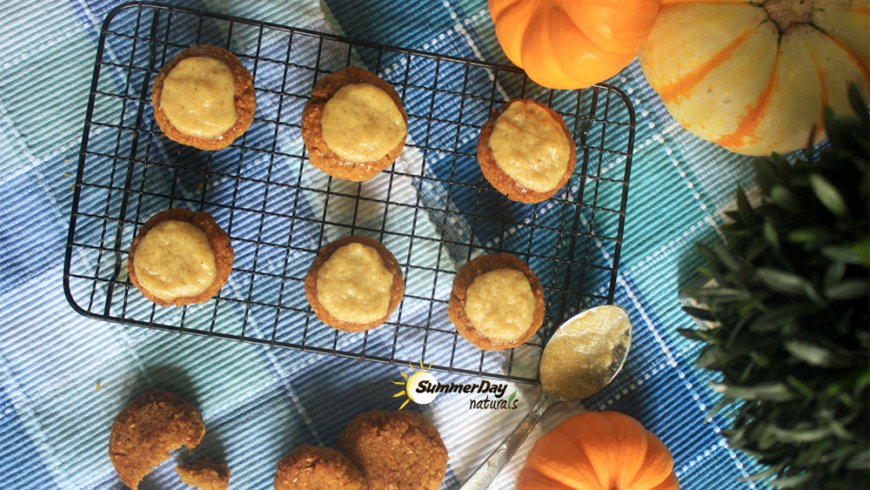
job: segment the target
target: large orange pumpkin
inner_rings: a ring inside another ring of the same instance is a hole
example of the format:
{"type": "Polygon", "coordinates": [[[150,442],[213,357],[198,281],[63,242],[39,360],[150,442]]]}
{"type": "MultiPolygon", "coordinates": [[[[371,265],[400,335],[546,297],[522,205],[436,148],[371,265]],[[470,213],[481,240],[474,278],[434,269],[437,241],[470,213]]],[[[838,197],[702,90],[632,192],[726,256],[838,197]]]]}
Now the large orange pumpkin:
{"type": "Polygon", "coordinates": [[[515,64],[524,69],[532,80],[545,87],[561,89],[585,88],[615,75],[634,59],[653,27],[661,0],[488,0],[489,11],[495,25],[496,35],[507,57],[515,64]]]}
{"type": "Polygon", "coordinates": [[[817,128],[816,141],[823,141],[822,120],[823,106],[830,105],[835,112],[849,112],[848,85],[855,82],[866,100],[868,94],[870,55],[870,0],[662,0],[661,9],[654,28],[639,55],[642,70],[672,116],[690,132],[738,153],[753,155],[790,152],[806,145],[814,122],[817,128]]]}
{"type": "Polygon", "coordinates": [[[673,471],[673,459],[667,447],[654,435],[633,418],[616,412],[584,412],[567,419],[550,432],[540,437],[531,450],[516,482],[516,490],[679,490],[679,484],[673,471]]]}

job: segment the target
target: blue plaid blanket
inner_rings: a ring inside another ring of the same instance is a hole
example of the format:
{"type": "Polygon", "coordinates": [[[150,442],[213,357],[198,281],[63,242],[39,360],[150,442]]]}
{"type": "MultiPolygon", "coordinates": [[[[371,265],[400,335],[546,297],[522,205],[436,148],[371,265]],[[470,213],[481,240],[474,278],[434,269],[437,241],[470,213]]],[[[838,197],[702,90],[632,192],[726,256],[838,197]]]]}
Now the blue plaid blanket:
{"type": "MultiPolygon", "coordinates": [[[[7,311],[0,334],[0,488],[122,488],[108,458],[108,436],[113,417],[135,396],[155,386],[176,392],[201,408],[208,433],[197,448],[179,450],[141,482],[141,489],[185,488],[173,471],[174,466],[204,457],[228,462],[232,472],[231,488],[271,488],[275,465],[290,449],[301,444],[333,445],[350,418],[365,410],[399,408],[394,382],[411,368],[158,331],[90,320],[73,312],[63,294],[63,260],[83,125],[101,22],[120,1],[48,0],[0,4],[0,67],[0,199],[4,204],[0,230],[0,303],[7,311]]],[[[624,241],[616,279],[615,302],[627,308],[634,326],[634,342],[622,374],[602,392],[586,400],[558,405],[545,417],[492,488],[510,488],[534,439],[572,414],[585,410],[615,410],[635,417],[666,443],[674,455],[676,475],[686,490],[765,488],[762,483],[737,481],[759,469],[751,459],[728,448],[719,433],[728,426],[727,412],[706,418],[718,398],[709,386],[710,376],[692,366],[699,348],[674,333],[693,322],[679,310],[678,290],[693,279],[700,260],[692,243],[719,241],[716,228],[737,184],[747,187],[753,183],[748,161],[692,136],[671,119],[634,62],[608,82],[630,96],[637,122],[624,241]]],[[[294,0],[257,2],[192,0],[177,5],[336,34],[377,43],[505,64],[484,0],[449,0],[411,3],[388,0],[294,0]]],[[[406,407],[421,411],[438,426],[451,456],[443,488],[458,488],[536,401],[538,387],[511,383],[519,401],[517,410],[473,410],[468,395],[439,396],[433,404],[406,407]]],[[[409,179],[392,191],[399,202],[423,202],[449,210],[463,202],[436,185],[422,186],[409,179]]],[[[304,199],[307,212],[339,222],[354,202],[326,204],[312,194],[304,199]]],[[[451,241],[471,240],[480,244],[511,237],[470,230],[459,220],[450,224],[451,241]]],[[[289,155],[301,154],[300,137],[281,133],[276,151],[289,155]]],[[[433,261],[438,243],[414,246],[407,261],[433,261]]],[[[420,236],[443,236],[436,218],[415,220],[420,236]]],[[[361,210],[357,224],[380,228],[378,206],[361,210]]],[[[409,172],[422,164],[424,155],[410,150],[396,164],[409,172]]],[[[432,290],[432,277],[408,277],[408,292],[432,290]]],[[[237,278],[221,294],[245,296],[250,284],[237,278]]],[[[400,61],[390,59],[377,70],[386,80],[402,69],[400,61]]],[[[475,382],[465,375],[434,373],[442,384],[475,382]]],[[[606,262],[613,250],[600,243],[590,245],[595,260],[606,262]]],[[[273,137],[253,127],[248,144],[272,144],[273,137]]],[[[95,257],[75,256],[73,271],[95,266],[95,257]]],[[[95,149],[114,145],[94,129],[90,137],[95,149]]],[[[323,186],[323,174],[303,173],[307,187],[323,186]]],[[[264,84],[279,78],[265,65],[257,75],[264,84]]],[[[172,178],[155,174],[147,185],[172,186],[172,178]]],[[[441,267],[459,266],[461,252],[449,253],[441,267]]],[[[161,203],[143,203],[141,220],[160,209],[161,203]]],[[[108,196],[81,201],[80,206],[105,207],[108,196]]],[[[234,318],[230,312],[215,330],[232,330],[234,318]]],[[[232,226],[240,233],[252,226],[242,215],[232,226]]],[[[425,155],[427,167],[439,172],[438,155],[425,155]]],[[[113,108],[95,107],[95,117],[114,117],[113,108]]],[[[120,17],[119,28],[131,28],[136,17],[120,17]]],[[[123,78],[112,82],[101,90],[123,90],[123,78]]],[[[426,135],[411,128],[410,137],[418,146],[426,135]]],[[[408,216],[383,226],[409,227],[408,216]]],[[[626,162],[603,161],[602,173],[626,162]]],[[[341,230],[325,230],[324,242],[336,237],[341,230]]],[[[386,183],[374,181],[368,191],[378,193],[386,183]]],[[[257,200],[258,194],[240,192],[238,199],[257,200]]],[[[501,86],[506,99],[517,95],[510,86],[501,86]]],[[[299,257],[303,275],[310,258],[299,257]]],[[[219,182],[205,192],[224,192],[219,182]]],[[[535,357],[519,358],[518,363],[535,363],[535,357]]],[[[473,134],[461,144],[473,149],[473,134]]],[[[376,70],[364,56],[358,62],[376,70]]],[[[406,314],[417,315],[409,301],[406,314]]],[[[442,354],[428,353],[426,363],[442,354]]],[[[256,334],[258,318],[249,323],[256,334]]],[[[260,49],[272,49],[267,38],[260,49]]],[[[257,104],[269,108],[268,97],[257,104]]]]}

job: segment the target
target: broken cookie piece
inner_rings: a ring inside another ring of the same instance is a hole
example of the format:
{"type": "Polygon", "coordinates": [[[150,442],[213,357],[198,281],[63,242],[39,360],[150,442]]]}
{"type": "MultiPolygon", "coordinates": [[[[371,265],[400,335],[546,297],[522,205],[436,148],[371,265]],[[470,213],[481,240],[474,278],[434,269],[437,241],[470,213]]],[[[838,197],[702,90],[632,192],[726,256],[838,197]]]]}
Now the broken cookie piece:
{"type": "Polygon", "coordinates": [[[229,479],[231,474],[226,463],[216,463],[206,458],[187,465],[180,465],[176,467],[176,471],[179,475],[182,482],[190,486],[198,488],[202,490],[227,490],[229,483],[229,479]]]}

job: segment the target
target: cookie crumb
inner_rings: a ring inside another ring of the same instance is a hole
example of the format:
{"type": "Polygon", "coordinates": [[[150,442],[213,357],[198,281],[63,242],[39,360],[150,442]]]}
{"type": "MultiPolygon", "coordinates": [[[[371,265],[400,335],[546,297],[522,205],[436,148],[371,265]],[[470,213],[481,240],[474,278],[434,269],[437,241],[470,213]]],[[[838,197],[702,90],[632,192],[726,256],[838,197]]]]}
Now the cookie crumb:
{"type": "Polygon", "coordinates": [[[229,479],[231,474],[226,463],[215,463],[205,458],[188,465],[178,465],[175,470],[184,484],[204,490],[227,490],[229,479]]]}

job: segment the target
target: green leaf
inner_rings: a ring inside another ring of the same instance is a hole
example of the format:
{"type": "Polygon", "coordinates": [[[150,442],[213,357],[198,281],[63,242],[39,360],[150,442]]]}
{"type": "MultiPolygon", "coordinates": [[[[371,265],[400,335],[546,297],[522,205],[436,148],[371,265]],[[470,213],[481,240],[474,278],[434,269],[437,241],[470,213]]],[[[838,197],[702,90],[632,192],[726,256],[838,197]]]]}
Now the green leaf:
{"type": "MultiPolygon", "coordinates": [[[[727,218],[736,222],[740,222],[740,216],[739,212],[733,211],[725,211],[724,213],[727,218]]],[[[728,223],[724,223],[726,224],[721,226],[726,226],[730,224],[728,223]]],[[[742,229],[742,225],[741,227],[738,229],[742,229]]]]}
{"type": "Polygon", "coordinates": [[[747,400],[786,401],[792,400],[795,396],[784,383],[774,382],[772,383],[762,383],[755,386],[731,386],[719,383],[712,383],[712,388],[728,397],[737,399],[740,398],[747,400]]]}
{"type": "Polygon", "coordinates": [[[705,321],[715,321],[715,318],[709,310],[695,307],[683,306],[682,308],[684,312],[693,317],[705,321]]]}
{"type": "Polygon", "coordinates": [[[777,181],[774,167],[766,158],[758,157],[753,162],[756,172],[756,181],[764,195],[769,195],[770,190],[777,181]]]}
{"type": "Polygon", "coordinates": [[[826,427],[806,430],[788,430],[777,427],[771,424],[767,429],[778,441],[785,443],[805,443],[814,442],[825,438],[830,435],[830,429],[826,427]]]}
{"type": "Polygon", "coordinates": [[[860,240],[853,245],[853,251],[858,263],[866,266],[870,266],[870,240],[866,239],[860,240]]]}
{"type": "MultiPolygon", "coordinates": [[[[699,267],[698,272],[707,277],[710,278],[720,284],[726,283],[726,280],[723,274],[718,271],[717,268],[709,267],[699,267]]],[[[698,294],[696,292],[692,294],[698,294]]]]}
{"type": "Polygon", "coordinates": [[[702,288],[694,293],[694,297],[702,299],[713,298],[735,298],[742,297],[744,293],[738,289],[730,288],[710,287],[712,288],[702,288]]]}
{"type": "Polygon", "coordinates": [[[816,138],[817,127],[817,123],[814,122],[808,134],[807,142],[806,146],[804,150],[804,159],[809,162],[814,160],[814,149],[816,138]]]}
{"type": "Polygon", "coordinates": [[[760,237],[758,237],[746,248],[744,256],[745,261],[751,263],[756,259],[761,256],[767,250],[768,246],[765,240],[760,237]]]}
{"type": "Polygon", "coordinates": [[[821,297],[814,286],[811,283],[807,282],[805,286],[805,293],[807,297],[815,303],[821,305],[825,305],[827,304],[826,300],[821,297]]]}
{"type": "Polygon", "coordinates": [[[781,249],[780,241],[774,224],[770,218],[765,220],[764,225],[763,231],[765,239],[770,246],[776,251],[780,251],[781,249]]]}
{"type": "Polygon", "coordinates": [[[791,295],[803,295],[808,284],[806,280],[797,275],[779,270],[766,268],[758,268],[756,272],[759,278],[763,282],[769,287],[774,290],[781,293],[791,295]]]}
{"type": "Polygon", "coordinates": [[[810,365],[821,367],[839,367],[851,364],[850,359],[846,358],[834,352],[827,348],[807,341],[796,339],[788,339],[783,342],[783,347],[794,357],[810,365]]]}
{"type": "Polygon", "coordinates": [[[752,360],[762,368],[766,368],[770,366],[770,359],[766,356],[756,351],[749,352],[749,355],[752,360]]]}
{"type": "Polygon", "coordinates": [[[786,375],[786,382],[802,394],[807,397],[815,397],[815,392],[809,387],[804,383],[792,375],[786,375]]]}
{"type": "Polygon", "coordinates": [[[865,387],[870,384],[870,371],[864,371],[859,377],[856,382],[856,387],[865,387]]]}
{"type": "Polygon", "coordinates": [[[866,280],[852,280],[844,281],[825,288],[825,296],[831,299],[838,300],[849,300],[870,296],[870,283],[866,280]]]}
{"type": "Polygon", "coordinates": [[[709,368],[717,364],[722,360],[724,353],[723,349],[716,345],[710,345],[706,346],[699,355],[695,363],[699,368],[709,368]]]}
{"type": "Polygon", "coordinates": [[[861,470],[865,471],[870,470],[870,448],[854,455],[848,462],[846,466],[847,468],[855,470],[861,470]]]}
{"type": "Polygon", "coordinates": [[[769,309],[752,320],[752,326],[773,325],[776,329],[799,318],[804,315],[812,313],[816,311],[817,307],[813,305],[802,302],[791,304],[783,306],[769,309]]]}
{"type": "Polygon", "coordinates": [[[803,208],[788,188],[782,185],[776,184],[771,190],[770,196],[773,202],[780,208],[790,213],[797,215],[803,214],[803,208]]]}
{"type": "Polygon", "coordinates": [[[769,482],[771,486],[779,488],[794,488],[801,487],[810,480],[813,476],[812,472],[807,472],[799,475],[776,479],[769,482]]]}
{"type": "Polygon", "coordinates": [[[837,284],[843,279],[847,265],[843,262],[835,261],[827,268],[824,278],[824,285],[826,289],[837,284]]]}
{"type": "Polygon", "coordinates": [[[839,246],[832,245],[821,248],[822,255],[831,260],[836,261],[840,261],[853,264],[862,264],[862,260],[855,246],[847,246],[849,245],[839,246]]]}
{"type": "Polygon", "coordinates": [[[746,264],[736,256],[725,246],[717,243],[714,247],[716,256],[720,259],[721,263],[730,270],[737,271],[747,268],[746,264]]]}
{"type": "Polygon", "coordinates": [[[852,440],[856,439],[855,435],[851,433],[845,428],[843,424],[835,420],[829,421],[829,426],[831,433],[842,439],[847,440],[852,440]]]}
{"type": "Polygon", "coordinates": [[[853,83],[850,83],[848,89],[848,95],[851,108],[857,116],[860,124],[865,127],[870,125],[870,115],[867,111],[867,105],[857,85],[853,83]]]}
{"type": "Polygon", "coordinates": [[[842,217],[848,214],[848,208],[844,199],[835,186],[819,174],[813,174],[809,176],[810,183],[817,197],[828,210],[838,217],[842,217]]]}
{"type": "Polygon", "coordinates": [[[743,477],[738,478],[738,481],[745,482],[755,481],[764,479],[774,475],[780,472],[784,468],[785,464],[778,464],[780,465],[770,467],[760,472],[743,477]]]}
{"type": "Polygon", "coordinates": [[[752,208],[746,196],[744,191],[741,187],[737,187],[736,194],[736,198],[739,216],[744,225],[748,227],[752,227],[756,225],[756,219],[752,208]]]}
{"type": "Polygon", "coordinates": [[[509,406],[512,401],[513,401],[516,396],[516,390],[514,390],[509,397],[508,402],[509,406]]]}
{"type": "Polygon", "coordinates": [[[690,329],[680,328],[682,329],[677,329],[677,333],[690,340],[697,341],[702,341],[712,343],[718,343],[719,339],[710,331],[699,330],[695,329],[690,329]]]}
{"type": "Polygon", "coordinates": [[[721,269],[722,265],[717,256],[715,252],[707,246],[699,242],[695,244],[697,250],[700,254],[712,267],[721,269]]]}
{"type": "Polygon", "coordinates": [[[836,235],[827,228],[823,226],[809,226],[794,229],[788,233],[788,240],[794,243],[802,243],[816,245],[829,243],[837,239],[836,235]]]}
{"type": "Polygon", "coordinates": [[[778,173],[786,173],[790,171],[792,167],[788,160],[780,154],[774,153],[768,158],[775,166],[778,173]]]}
{"type": "Polygon", "coordinates": [[[841,135],[842,129],[831,107],[827,106],[823,108],[823,124],[830,142],[835,147],[843,146],[845,142],[840,136],[841,135]]]}

